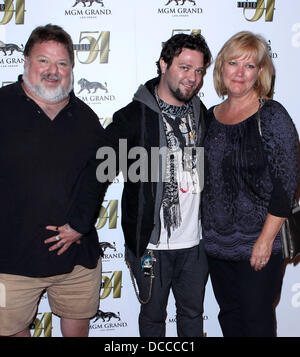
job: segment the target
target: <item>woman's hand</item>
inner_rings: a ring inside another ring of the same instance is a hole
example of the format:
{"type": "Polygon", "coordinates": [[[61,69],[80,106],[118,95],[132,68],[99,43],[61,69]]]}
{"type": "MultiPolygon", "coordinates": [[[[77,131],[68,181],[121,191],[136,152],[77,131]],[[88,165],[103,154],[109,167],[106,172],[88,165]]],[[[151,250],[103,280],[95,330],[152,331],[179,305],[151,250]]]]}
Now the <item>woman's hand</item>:
{"type": "Polygon", "coordinates": [[[285,218],[275,216],[268,214],[264,225],[261,233],[253,247],[252,254],[250,259],[250,263],[254,270],[259,271],[265,267],[269,260],[272,252],[273,243],[275,238],[281,227],[285,219],[285,218]]]}
{"type": "Polygon", "coordinates": [[[264,239],[261,235],[257,240],[253,247],[252,254],[250,261],[251,266],[255,269],[254,270],[258,271],[264,268],[268,262],[270,258],[272,250],[273,242],[268,241],[270,240],[264,239]]]}

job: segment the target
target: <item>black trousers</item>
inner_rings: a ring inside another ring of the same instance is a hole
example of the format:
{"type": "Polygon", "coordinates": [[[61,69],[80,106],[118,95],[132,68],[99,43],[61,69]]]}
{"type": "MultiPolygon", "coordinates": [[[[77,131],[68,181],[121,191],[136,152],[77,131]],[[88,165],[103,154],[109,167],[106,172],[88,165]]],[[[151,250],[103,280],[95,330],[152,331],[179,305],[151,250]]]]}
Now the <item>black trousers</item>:
{"type": "MultiPolygon", "coordinates": [[[[146,304],[141,304],[139,319],[139,326],[140,336],[145,337],[165,337],[165,331],[166,309],[171,288],[175,299],[176,309],[177,333],[179,337],[203,337],[203,303],[205,287],[208,275],[208,271],[207,262],[202,243],[200,245],[192,248],[173,250],[152,250],[156,260],[154,264],[154,276],[150,302],[146,304]]],[[[141,259],[134,256],[130,250],[127,250],[127,258],[138,286],[140,298],[145,301],[149,295],[150,281],[149,275],[145,277],[141,267],[141,259]]]]}
{"type": "Polygon", "coordinates": [[[249,261],[243,261],[235,262],[216,259],[209,256],[208,260],[210,276],[215,296],[220,308],[219,316],[218,316],[220,324],[224,337],[276,337],[276,331],[275,309],[274,304],[280,292],[282,279],[283,260],[280,254],[276,255],[272,255],[265,268],[260,271],[255,271],[251,266],[249,261]]]}

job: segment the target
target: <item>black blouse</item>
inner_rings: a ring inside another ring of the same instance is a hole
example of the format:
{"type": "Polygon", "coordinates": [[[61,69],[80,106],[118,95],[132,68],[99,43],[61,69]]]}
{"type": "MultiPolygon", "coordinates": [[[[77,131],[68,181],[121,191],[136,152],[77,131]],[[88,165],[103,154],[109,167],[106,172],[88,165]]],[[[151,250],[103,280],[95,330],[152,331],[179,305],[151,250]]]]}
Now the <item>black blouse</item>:
{"type": "MultiPolygon", "coordinates": [[[[281,104],[273,100],[268,100],[260,110],[262,137],[258,131],[257,113],[237,124],[227,125],[220,122],[215,118],[212,107],[208,113],[210,125],[205,141],[205,182],[202,201],[202,215],[203,235],[205,247],[208,254],[221,259],[236,260],[242,260],[251,258],[252,248],[261,231],[268,213],[281,217],[287,217],[291,211],[298,183],[298,136],[294,125],[288,113],[281,104]]],[[[281,253],[281,241],[278,233],[273,246],[273,253],[281,253]]]]}

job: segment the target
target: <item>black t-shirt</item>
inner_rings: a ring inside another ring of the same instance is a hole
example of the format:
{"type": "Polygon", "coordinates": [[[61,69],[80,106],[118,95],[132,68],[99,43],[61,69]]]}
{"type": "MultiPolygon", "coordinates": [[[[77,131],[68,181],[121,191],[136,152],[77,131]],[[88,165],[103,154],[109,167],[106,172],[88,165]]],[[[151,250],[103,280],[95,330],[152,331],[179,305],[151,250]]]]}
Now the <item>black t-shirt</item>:
{"type": "Polygon", "coordinates": [[[0,198],[1,202],[0,221],[0,273],[6,273],[30,276],[49,276],[69,272],[77,264],[90,268],[95,267],[100,253],[97,233],[94,227],[95,219],[104,194],[103,187],[96,181],[96,150],[103,145],[104,131],[95,113],[72,93],[69,102],[52,121],[37,104],[26,95],[22,88],[20,77],[18,82],[0,89],[0,198]],[[48,224],[58,226],[68,223],[75,229],[84,235],[81,239],[81,244],[72,244],[66,252],[59,256],[56,251],[48,252],[50,245],[43,242],[56,233],[45,229],[48,224]]]}

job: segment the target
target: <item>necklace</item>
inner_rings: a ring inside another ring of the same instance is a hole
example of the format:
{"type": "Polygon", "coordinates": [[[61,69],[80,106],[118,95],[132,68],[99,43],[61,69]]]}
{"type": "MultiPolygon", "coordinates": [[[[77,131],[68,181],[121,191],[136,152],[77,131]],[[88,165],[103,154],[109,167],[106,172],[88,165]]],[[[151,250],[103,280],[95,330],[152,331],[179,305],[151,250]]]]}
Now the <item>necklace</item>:
{"type": "MultiPolygon", "coordinates": [[[[157,88],[155,86],[155,97],[162,115],[164,128],[167,140],[168,148],[171,152],[175,152],[181,149],[182,153],[181,159],[183,170],[182,175],[186,176],[184,181],[182,176],[178,178],[179,190],[183,193],[191,192],[196,193],[196,188],[197,174],[196,170],[197,160],[197,152],[196,148],[197,138],[196,124],[192,112],[192,107],[191,103],[187,103],[180,107],[168,104],[158,97],[157,88]],[[183,182],[187,182],[187,187],[182,187],[183,182]],[[191,188],[188,183],[192,182],[191,188]]],[[[170,166],[173,168],[172,173],[174,176],[174,171],[180,172],[173,158],[170,166]]]]}

